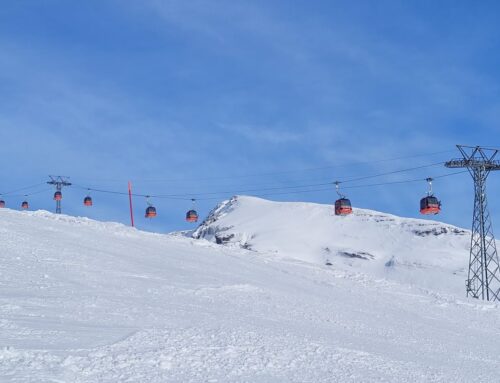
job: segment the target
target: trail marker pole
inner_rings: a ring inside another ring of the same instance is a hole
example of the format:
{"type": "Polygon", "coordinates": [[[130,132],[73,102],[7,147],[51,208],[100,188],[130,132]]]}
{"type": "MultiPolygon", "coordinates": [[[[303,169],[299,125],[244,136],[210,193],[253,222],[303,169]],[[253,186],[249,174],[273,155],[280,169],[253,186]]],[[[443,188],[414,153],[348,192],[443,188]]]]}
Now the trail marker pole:
{"type": "Polygon", "coordinates": [[[131,225],[133,228],[134,226],[134,219],[133,212],[132,195],[132,186],[130,180],[128,183],[129,205],[130,211],[131,225]]]}

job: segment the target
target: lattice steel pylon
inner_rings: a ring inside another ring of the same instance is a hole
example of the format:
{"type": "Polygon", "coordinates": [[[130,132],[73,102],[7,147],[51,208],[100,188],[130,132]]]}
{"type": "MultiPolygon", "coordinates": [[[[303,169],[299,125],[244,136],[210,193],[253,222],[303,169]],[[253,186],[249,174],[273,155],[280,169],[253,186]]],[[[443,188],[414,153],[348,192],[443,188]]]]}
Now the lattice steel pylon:
{"type": "Polygon", "coordinates": [[[486,179],[491,171],[500,170],[500,161],[495,159],[500,150],[497,149],[456,145],[464,158],[447,161],[444,165],[449,168],[466,168],[473,178],[475,195],[471,239],[468,278],[466,282],[467,296],[489,301],[500,301],[500,267],[492,225],[487,203],[486,186],[486,179]]]}
{"type": "MultiPolygon", "coordinates": [[[[68,181],[69,177],[61,176],[53,176],[49,175],[50,181],[46,182],[48,183],[46,184],[55,185],[56,189],[57,192],[61,192],[63,186],[71,186],[71,183],[68,181]]],[[[56,214],[61,214],[62,210],[61,207],[61,201],[60,199],[56,199],[56,214]]]]}

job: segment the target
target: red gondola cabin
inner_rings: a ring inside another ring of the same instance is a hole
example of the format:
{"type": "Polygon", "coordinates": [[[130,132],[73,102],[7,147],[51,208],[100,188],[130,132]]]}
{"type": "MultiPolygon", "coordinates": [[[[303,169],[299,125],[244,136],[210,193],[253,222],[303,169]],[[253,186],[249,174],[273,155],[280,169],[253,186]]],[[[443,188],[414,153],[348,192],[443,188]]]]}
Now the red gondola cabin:
{"type": "Polygon", "coordinates": [[[352,213],[352,208],[350,200],[346,198],[341,198],[335,201],[335,215],[339,215],[342,216],[348,215],[352,213]]]}
{"type": "Polygon", "coordinates": [[[151,218],[156,217],[157,213],[155,207],[151,206],[148,206],[145,213],[145,217],[147,218],[151,218]]]}
{"type": "Polygon", "coordinates": [[[429,196],[422,198],[420,201],[420,213],[424,215],[434,215],[439,213],[441,209],[441,202],[434,196],[429,196]]]}
{"type": "Polygon", "coordinates": [[[24,211],[25,210],[29,208],[29,205],[27,201],[23,201],[21,205],[21,207],[24,211]]]}
{"type": "Polygon", "coordinates": [[[85,206],[92,206],[93,204],[92,198],[89,196],[87,196],[85,197],[83,202],[85,206]]]}
{"type": "Polygon", "coordinates": [[[57,201],[63,200],[62,199],[62,195],[61,191],[56,191],[54,194],[54,195],[53,199],[57,201]]]}
{"type": "Polygon", "coordinates": [[[194,210],[189,210],[186,214],[186,221],[189,222],[197,222],[198,220],[198,215],[196,211],[194,210]]]}
{"type": "Polygon", "coordinates": [[[0,208],[4,208],[5,206],[5,201],[4,200],[0,200],[0,208]]]}

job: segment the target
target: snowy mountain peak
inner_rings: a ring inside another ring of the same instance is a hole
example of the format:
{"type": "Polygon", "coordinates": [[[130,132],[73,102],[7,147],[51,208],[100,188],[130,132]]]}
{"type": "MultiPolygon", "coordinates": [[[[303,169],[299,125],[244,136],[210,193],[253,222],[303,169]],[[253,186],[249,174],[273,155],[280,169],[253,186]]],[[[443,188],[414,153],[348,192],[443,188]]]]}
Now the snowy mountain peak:
{"type": "MultiPolygon", "coordinates": [[[[204,239],[226,246],[243,248],[263,254],[273,254],[302,261],[332,265],[343,268],[358,268],[385,275],[391,270],[399,270],[394,275],[404,279],[418,280],[426,286],[427,274],[444,273],[466,279],[462,269],[466,266],[469,242],[469,231],[451,225],[431,220],[404,218],[393,215],[365,209],[354,209],[353,214],[343,217],[335,216],[331,205],[295,202],[274,202],[254,197],[235,196],[217,206],[192,234],[193,238],[204,239]]],[[[463,281],[456,282],[456,287],[463,288],[463,281]]]]}

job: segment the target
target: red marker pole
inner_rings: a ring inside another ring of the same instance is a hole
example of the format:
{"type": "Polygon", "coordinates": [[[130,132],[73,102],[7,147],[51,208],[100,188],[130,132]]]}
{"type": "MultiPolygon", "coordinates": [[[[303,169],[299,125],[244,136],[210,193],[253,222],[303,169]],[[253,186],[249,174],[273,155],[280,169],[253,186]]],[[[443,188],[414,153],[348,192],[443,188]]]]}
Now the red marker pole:
{"type": "Polygon", "coordinates": [[[132,196],[132,192],[131,183],[129,180],[128,185],[129,203],[130,212],[131,222],[131,226],[134,227],[134,218],[133,213],[132,196]]]}

